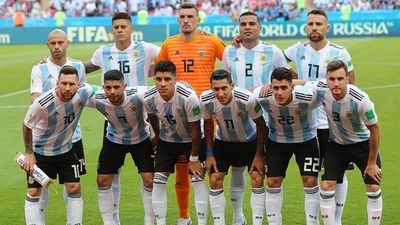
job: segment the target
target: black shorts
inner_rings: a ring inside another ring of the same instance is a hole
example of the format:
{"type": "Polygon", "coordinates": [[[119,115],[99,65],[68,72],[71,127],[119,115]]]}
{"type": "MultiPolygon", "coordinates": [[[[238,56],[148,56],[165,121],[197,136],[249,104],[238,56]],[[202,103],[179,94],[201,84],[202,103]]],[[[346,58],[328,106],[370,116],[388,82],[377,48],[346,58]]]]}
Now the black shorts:
{"type": "Polygon", "coordinates": [[[154,153],[150,139],[148,138],[141,142],[137,144],[131,145],[123,145],[114,143],[110,141],[106,138],[104,138],[103,146],[100,153],[98,161],[98,165],[97,174],[118,174],[118,169],[124,164],[125,156],[129,152],[133,160],[138,169],[138,173],[145,172],[154,172],[154,153]]]}
{"type": "Polygon", "coordinates": [[[76,155],[78,159],[80,167],[80,175],[83,175],[87,173],[86,168],[86,163],[84,154],[84,150],[83,146],[82,139],[78,141],[74,143],[73,142],[72,149],[73,151],[76,155]]]}
{"type": "MultiPolygon", "coordinates": [[[[34,153],[36,160],[36,165],[53,180],[57,178],[57,174],[59,177],[59,183],[61,184],[64,182],[79,182],[80,180],[79,166],[79,162],[77,157],[75,153],[71,150],[66,153],[60,155],[52,156],[46,156],[34,153]]],[[[28,188],[35,188],[42,187],[38,182],[33,180],[31,176],[27,175],[28,188]]]]}
{"type": "MultiPolygon", "coordinates": [[[[204,138],[201,141],[201,143],[199,153],[199,161],[205,164],[206,158],[206,150],[204,138]]],[[[179,156],[176,162],[177,163],[185,163],[185,164],[189,162],[189,159],[183,154],[179,156]]]]}
{"type": "Polygon", "coordinates": [[[323,161],[323,160],[325,156],[327,149],[329,138],[329,129],[317,129],[318,147],[319,147],[320,157],[321,160],[320,161],[322,165],[323,161]]]}
{"type": "MultiPolygon", "coordinates": [[[[343,177],[345,171],[347,167],[350,162],[354,162],[360,170],[362,177],[363,177],[363,173],[367,165],[369,154],[369,140],[368,140],[354,144],[346,145],[342,145],[331,141],[328,143],[328,147],[324,162],[324,173],[322,176],[322,180],[337,180],[343,177]]],[[[367,176],[363,179],[365,184],[379,184],[374,181],[371,177],[367,176]]],[[[378,154],[377,160],[377,164],[380,169],[381,167],[381,163],[380,154],[378,154]]]]}
{"type": "Polygon", "coordinates": [[[268,139],[268,147],[265,156],[265,161],[268,169],[266,173],[267,177],[285,177],[287,168],[290,160],[294,153],[296,160],[301,176],[313,176],[317,177],[318,175],[320,163],[319,160],[319,152],[318,147],[317,138],[314,138],[308,141],[300,143],[279,143],[268,139]]]}
{"type": "MultiPolygon", "coordinates": [[[[252,163],[256,152],[257,144],[256,139],[252,141],[246,142],[229,142],[215,139],[215,143],[213,148],[214,156],[217,164],[217,168],[219,172],[228,172],[229,166],[242,167],[247,166],[249,170],[252,163]]],[[[209,172],[213,173],[215,172],[213,169],[209,172]]]]}

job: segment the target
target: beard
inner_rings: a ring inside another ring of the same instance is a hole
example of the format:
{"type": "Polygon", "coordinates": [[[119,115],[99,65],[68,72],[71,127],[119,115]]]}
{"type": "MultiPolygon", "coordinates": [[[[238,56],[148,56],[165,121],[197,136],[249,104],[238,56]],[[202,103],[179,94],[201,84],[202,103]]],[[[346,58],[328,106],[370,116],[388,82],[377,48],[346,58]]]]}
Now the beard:
{"type": "Polygon", "coordinates": [[[317,36],[312,36],[311,34],[307,34],[308,39],[313,42],[319,42],[323,40],[324,38],[324,36],[320,34],[317,36]]]}

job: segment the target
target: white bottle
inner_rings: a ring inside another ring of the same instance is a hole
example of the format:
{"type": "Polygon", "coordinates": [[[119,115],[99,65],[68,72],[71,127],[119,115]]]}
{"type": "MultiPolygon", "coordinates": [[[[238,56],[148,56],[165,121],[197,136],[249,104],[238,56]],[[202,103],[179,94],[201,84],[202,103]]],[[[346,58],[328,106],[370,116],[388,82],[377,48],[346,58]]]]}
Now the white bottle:
{"type": "MultiPolygon", "coordinates": [[[[34,168],[34,169],[31,176],[40,184],[44,187],[47,187],[53,182],[51,178],[49,178],[35,163],[34,168]]],[[[25,155],[20,152],[17,152],[16,155],[16,159],[17,163],[21,166],[23,165],[25,159],[25,155]]]]}

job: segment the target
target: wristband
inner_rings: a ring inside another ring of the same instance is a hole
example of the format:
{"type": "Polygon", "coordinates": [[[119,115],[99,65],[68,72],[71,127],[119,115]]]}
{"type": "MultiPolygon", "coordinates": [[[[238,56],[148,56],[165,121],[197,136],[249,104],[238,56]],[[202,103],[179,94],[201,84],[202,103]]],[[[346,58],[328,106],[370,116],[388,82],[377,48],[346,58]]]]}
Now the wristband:
{"type": "Polygon", "coordinates": [[[206,149],[206,156],[209,157],[213,156],[213,150],[211,149],[206,149]]]}
{"type": "Polygon", "coordinates": [[[189,161],[194,162],[200,161],[199,160],[199,156],[194,156],[190,155],[189,160],[189,161]]]}

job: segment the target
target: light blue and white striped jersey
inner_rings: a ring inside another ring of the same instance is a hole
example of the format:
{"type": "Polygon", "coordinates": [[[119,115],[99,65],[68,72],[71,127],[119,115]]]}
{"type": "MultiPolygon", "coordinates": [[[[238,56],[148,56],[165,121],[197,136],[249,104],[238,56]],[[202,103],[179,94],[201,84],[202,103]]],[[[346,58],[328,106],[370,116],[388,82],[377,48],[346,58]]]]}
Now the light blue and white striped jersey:
{"type": "Polygon", "coordinates": [[[90,98],[88,105],[90,107],[94,107],[105,116],[108,122],[106,137],[113,143],[125,145],[131,145],[139,143],[148,138],[150,133],[149,129],[149,125],[147,121],[147,112],[145,112],[141,99],[147,90],[147,88],[143,86],[138,86],[136,87],[127,87],[124,93],[124,101],[120,106],[116,106],[111,103],[103,90],[100,91],[90,98]]]}
{"type": "MultiPolygon", "coordinates": [[[[31,74],[31,80],[30,93],[44,93],[53,88],[56,87],[56,82],[58,79],[58,75],[60,70],[62,66],[59,66],[51,62],[49,57],[47,58],[46,63],[40,64],[33,66],[31,74]]],[[[86,82],[85,72],[85,68],[83,63],[79,60],[75,60],[67,57],[67,62],[63,65],[70,65],[76,68],[78,72],[79,82],[86,82]]],[[[80,126],[79,122],[73,136],[72,141],[74,143],[82,139],[82,134],[80,126]]]]}
{"type": "Polygon", "coordinates": [[[289,65],[286,61],[282,51],[274,45],[260,41],[254,48],[250,49],[245,48],[242,44],[240,48],[229,46],[225,48],[222,59],[222,64],[221,68],[231,73],[233,81],[236,87],[252,90],[254,88],[270,83],[270,77],[274,69],[278,67],[284,67],[290,69],[289,65]]]}
{"type": "MultiPolygon", "coordinates": [[[[347,66],[349,71],[353,71],[353,66],[352,61],[350,55],[347,50],[343,47],[328,41],[327,45],[323,48],[318,51],[314,50],[311,46],[309,42],[303,43],[298,42],[298,43],[284,50],[285,57],[291,62],[295,62],[297,69],[298,79],[305,80],[316,81],[314,80],[326,79],[326,72],[328,63],[334,60],[342,60],[347,66]]],[[[318,122],[318,128],[323,129],[328,129],[328,123],[325,112],[321,106],[318,109],[314,111],[314,116],[318,122]]]]}
{"type": "Polygon", "coordinates": [[[254,140],[256,137],[256,125],[254,120],[262,116],[262,109],[250,91],[236,87],[232,91],[233,98],[229,104],[225,105],[219,103],[212,90],[204,91],[200,97],[200,101],[202,109],[202,115],[203,119],[209,119],[214,116],[218,123],[216,133],[216,138],[220,140],[231,142],[246,142],[254,140]]]}
{"type": "Polygon", "coordinates": [[[196,93],[185,85],[180,83],[176,83],[174,96],[167,102],[161,97],[155,87],[153,87],[145,93],[143,101],[147,112],[155,114],[161,122],[159,138],[164,141],[175,143],[187,143],[192,142],[192,131],[189,123],[198,121],[201,119],[200,104],[196,93]]]}
{"type": "Polygon", "coordinates": [[[124,75],[124,81],[127,85],[132,87],[137,86],[143,86],[147,85],[147,80],[150,66],[160,51],[160,47],[152,44],[141,41],[140,42],[132,41],[131,45],[125,50],[121,51],[116,48],[115,44],[111,44],[106,46],[102,46],[97,49],[93,55],[91,59],[91,63],[102,68],[102,85],[103,83],[103,77],[106,72],[110,70],[115,69],[120,70],[124,75]]]}
{"type": "Polygon", "coordinates": [[[269,115],[268,122],[269,132],[268,136],[272,141],[280,143],[300,143],[308,141],[317,136],[317,125],[312,112],[316,108],[321,104],[313,93],[312,89],[304,86],[295,86],[292,92],[292,100],[288,105],[282,106],[277,103],[271,90],[266,97],[260,97],[260,92],[261,88],[257,88],[254,90],[254,94],[261,106],[269,115]]]}
{"type": "Polygon", "coordinates": [[[366,125],[372,125],[378,122],[378,119],[374,109],[374,105],[370,100],[367,94],[355,86],[350,84],[347,85],[347,92],[345,97],[338,101],[335,100],[325,81],[322,80],[311,83],[314,91],[322,102],[328,117],[330,133],[330,139],[335,142],[344,145],[353,144],[368,140],[370,137],[370,132],[366,125]]]}
{"type": "Polygon", "coordinates": [[[29,108],[24,120],[24,124],[29,128],[32,129],[33,140],[33,151],[41,155],[52,156],[63,154],[71,150],[72,146],[72,136],[84,107],[90,97],[93,93],[93,89],[88,83],[81,83],[81,87],[77,91],[73,98],[70,101],[66,102],[61,101],[57,96],[54,88],[44,93],[34,101],[29,108]]]}

